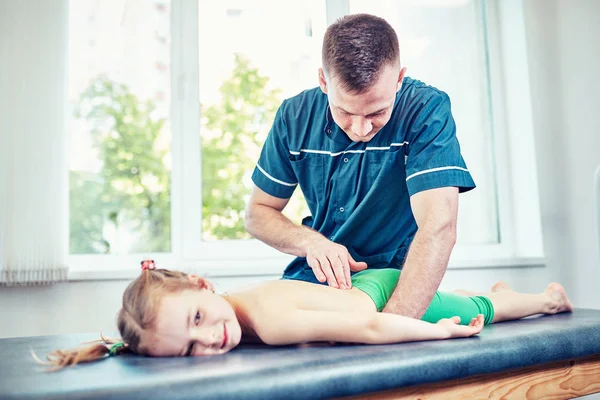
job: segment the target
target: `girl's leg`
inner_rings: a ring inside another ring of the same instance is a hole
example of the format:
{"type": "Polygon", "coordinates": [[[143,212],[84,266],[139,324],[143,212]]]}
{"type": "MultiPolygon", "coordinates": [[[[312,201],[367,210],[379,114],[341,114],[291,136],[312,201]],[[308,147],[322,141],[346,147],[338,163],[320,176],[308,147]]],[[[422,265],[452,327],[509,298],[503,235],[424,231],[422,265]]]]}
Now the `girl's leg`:
{"type": "Polygon", "coordinates": [[[484,314],[485,324],[518,319],[537,314],[553,314],[561,312],[572,311],[573,308],[562,286],[556,283],[550,284],[542,294],[524,294],[513,291],[507,283],[499,282],[492,288],[492,292],[481,294],[464,291],[460,291],[452,293],[442,292],[436,292],[431,303],[422,319],[429,322],[436,322],[443,318],[449,318],[453,316],[459,316],[462,324],[467,324],[478,314],[484,314]]]}
{"type": "Polygon", "coordinates": [[[497,291],[487,294],[494,308],[494,315],[492,323],[518,319],[537,314],[554,314],[562,312],[572,311],[573,307],[569,300],[563,287],[557,283],[551,283],[542,294],[526,294],[513,291],[508,285],[503,284],[503,290],[497,291]]]}
{"type": "Polygon", "coordinates": [[[468,325],[473,318],[480,314],[484,315],[484,323],[488,324],[492,323],[494,315],[494,307],[492,301],[486,296],[465,296],[454,293],[437,291],[434,295],[430,304],[425,313],[421,319],[428,322],[435,323],[442,319],[456,316],[460,317],[460,324],[464,325],[468,325]]]}
{"type": "MultiPolygon", "coordinates": [[[[459,290],[454,290],[453,293],[463,296],[489,296],[490,292],[475,292],[466,290],[458,289],[459,290]]],[[[510,286],[505,282],[503,281],[498,281],[491,289],[491,293],[496,292],[504,290],[512,290],[510,286]]]]}

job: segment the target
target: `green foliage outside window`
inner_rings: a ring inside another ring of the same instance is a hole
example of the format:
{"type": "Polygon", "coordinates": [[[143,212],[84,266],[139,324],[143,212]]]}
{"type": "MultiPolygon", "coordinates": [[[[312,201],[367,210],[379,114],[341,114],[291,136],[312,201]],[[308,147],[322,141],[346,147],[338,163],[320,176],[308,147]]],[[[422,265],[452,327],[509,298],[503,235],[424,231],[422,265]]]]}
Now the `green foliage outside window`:
{"type": "Polygon", "coordinates": [[[128,231],[137,233],[131,252],[158,251],[170,251],[170,173],[165,166],[164,161],[169,149],[158,145],[165,123],[165,119],[156,119],[152,117],[155,107],[151,102],[142,102],[124,86],[100,77],[82,93],[77,116],[90,122],[93,144],[103,165],[98,173],[71,171],[70,178],[70,243],[71,253],[110,253],[112,244],[105,236],[105,228],[109,223],[117,230],[121,224],[126,224],[128,231]]]}
{"type": "Polygon", "coordinates": [[[227,239],[250,238],[243,226],[243,212],[249,193],[247,180],[255,165],[260,149],[263,144],[280,102],[280,90],[267,88],[269,79],[260,75],[258,70],[251,67],[248,60],[236,54],[232,77],[223,84],[220,89],[221,98],[219,103],[206,107],[202,112],[204,130],[202,134],[203,228],[204,238],[227,239]]]}
{"type": "MultiPolygon", "coordinates": [[[[77,116],[92,125],[93,143],[102,165],[99,173],[70,171],[70,250],[72,254],[111,253],[115,246],[106,235],[107,226],[117,231],[120,226],[126,226],[126,230],[135,234],[134,242],[128,252],[169,252],[171,247],[170,214],[170,172],[165,161],[169,154],[169,146],[164,137],[165,119],[155,117],[155,106],[150,101],[141,101],[124,85],[99,77],[81,95],[77,116]]],[[[202,108],[203,128],[201,139],[202,151],[202,185],[203,239],[244,239],[249,237],[243,226],[244,209],[250,192],[250,176],[281,99],[279,90],[269,88],[269,81],[242,56],[236,55],[232,75],[220,88],[221,97],[217,103],[202,108]]],[[[289,217],[298,223],[306,210],[299,195],[295,195],[286,210],[289,217]]]]}

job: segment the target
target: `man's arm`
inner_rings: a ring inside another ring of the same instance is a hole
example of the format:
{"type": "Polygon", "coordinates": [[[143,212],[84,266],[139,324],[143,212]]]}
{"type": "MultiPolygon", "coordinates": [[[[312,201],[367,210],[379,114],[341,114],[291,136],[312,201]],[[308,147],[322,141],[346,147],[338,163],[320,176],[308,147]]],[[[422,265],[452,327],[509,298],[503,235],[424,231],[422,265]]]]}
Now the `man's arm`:
{"type": "Polygon", "coordinates": [[[329,285],[338,288],[351,288],[350,269],[357,271],[367,268],[366,263],[355,262],[344,246],[334,243],[319,233],[307,227],[296,225],[281,213],[290,200],[275,197],[268,194],[255,185],[246,209],[245,224],[246,230],[254,237],[282,252],[300,257],[307,257],[307,262],[314,272],[317,279],[321,282],[327,281],[329,285]]]}
{"type": "Polygon", "coordinates": [[[410,248],[397,286],[385,307],[383,312],[396,314],[414,318],[421,318],[427,309],[446,271],[450,255],[456,240],[456,224],[458,208],[458,189],[454,187],[445,187],[425,191],[414,194],[411,198],[411,206],[418,228],[410,248]]]}
{"type": "Polygon", "coordinates": [[[320,236],[320,234],[304,226],[298,226],[281,213],[290,200],[288,199],[283,199],[269,195],[255,185],[254,186],[246,209],[245,222],[245,229],[254,237],[282,252],[296,256],[302,257],[306,257],[306,244],[314,236],[320,236]]]}

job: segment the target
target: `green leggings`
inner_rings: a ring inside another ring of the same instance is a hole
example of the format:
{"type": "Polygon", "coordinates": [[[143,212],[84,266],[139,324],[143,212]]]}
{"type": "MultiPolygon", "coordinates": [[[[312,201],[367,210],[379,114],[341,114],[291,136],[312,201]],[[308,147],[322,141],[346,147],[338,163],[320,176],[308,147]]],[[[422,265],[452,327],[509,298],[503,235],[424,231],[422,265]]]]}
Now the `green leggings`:
{"type": "MultiPolygon", "coordinates": [[[[486,325],[491,323],[494,315],[494,309],[490,299],[484,296],[461,296],[453,293],[439,292],[438,290],[435,294],[429,306],[421,320],[434,323],[441,319],[456,316],[461,317],[461,324],[466,325],[470,323],[471,319],[475,317],[479,314],[483,314],[486,325]]],[[[353,275],[352,280],[353,286],[369,295],[374,302],[378,311],[382,311],[397,285],[398,280],[400,276],[400,271],[395,269],[374,269],[362,271],[353,275]]]]}

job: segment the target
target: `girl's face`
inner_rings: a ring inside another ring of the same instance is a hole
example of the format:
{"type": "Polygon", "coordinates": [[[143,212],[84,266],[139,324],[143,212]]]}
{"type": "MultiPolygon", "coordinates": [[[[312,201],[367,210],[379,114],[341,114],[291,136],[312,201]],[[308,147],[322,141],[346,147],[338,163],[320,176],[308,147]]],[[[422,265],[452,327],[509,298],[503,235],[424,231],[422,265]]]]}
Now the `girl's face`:
{"type": "Polygon", "coordinates": [[[203,288],[199,287],[165,295],[161,300],[157,312],[155,329],[148,339],[150,344],[148,351],[150,356],[195,356],[224,354],[239,344],[241,339],[241,328],[234,311],[230,304],[221,296],[217,295],[209,288],[203,288]]]}

